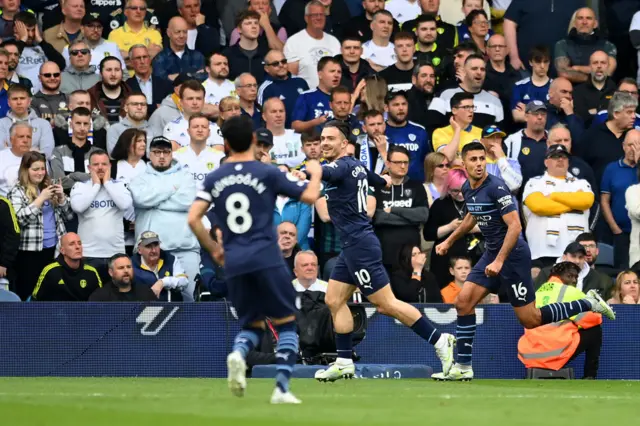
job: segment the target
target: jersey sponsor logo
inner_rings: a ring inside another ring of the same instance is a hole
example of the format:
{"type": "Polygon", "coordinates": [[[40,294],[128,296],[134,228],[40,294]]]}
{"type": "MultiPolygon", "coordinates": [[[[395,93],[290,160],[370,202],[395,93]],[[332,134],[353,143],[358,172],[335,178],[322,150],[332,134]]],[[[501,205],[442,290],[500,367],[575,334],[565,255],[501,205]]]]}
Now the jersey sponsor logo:
{"type": "Polygon", "coordinates": [[[476,221],[479,227],[480,226],[488,226],[488,222],[492,219],[492,216],[490,215],[482,215],[478,216],[475,216],[476,221]]]}
{"type": "Polygon", "coordinates": [[[144,336],[155,336],[160,332],[179,309],[179,307],[167,308],[155,306],[150,306],[143,309],[136,319],[136,324],[143,324],[140,333],[144,336]]]}
{"type": "Polygon", "coordinates": [[[413,203],[413,199],[409,199],[405,200],[383,201],[384,208],[400,207],[405,208],[411,208],[413,203]]]}
{"type": "Polygon", "coordinates": [[[111,200],[95,200],[90,204],[90,208],[112,208],[116,207],[115,201],[111,200]]]}
{"type": "Polygon", "coordinates": [[[211,193],[214,198],[218,198],[223,190],[230,186],[237,185],[243,185],[252,187],[258,194],[262,194],[266,190],[266,186],[256,178],[254,178],[250,173],[245,174],[237,174],[226,176],[216,182],[211,192],[211,193]]]}
{"type": "Polygon", "coordinates": [[[122,6],[122,1],[120,0],[91,0],[91,5],[96,6],[122,6]]]}
{"type": "Polygon", "coordinates": [[[397,145],[399,145],[403,146],[408,150],[413,152],[417,152],[420,148],[420,145],[416,143],[397,143],[397,145]]]}
{"type": "Polygon", "coordinates": [[[208,173],[197,173],[193,172],[192,175],[194,179],[194,180],[199,182],[204,180],[206,178],[207,174],[208,173]]]}

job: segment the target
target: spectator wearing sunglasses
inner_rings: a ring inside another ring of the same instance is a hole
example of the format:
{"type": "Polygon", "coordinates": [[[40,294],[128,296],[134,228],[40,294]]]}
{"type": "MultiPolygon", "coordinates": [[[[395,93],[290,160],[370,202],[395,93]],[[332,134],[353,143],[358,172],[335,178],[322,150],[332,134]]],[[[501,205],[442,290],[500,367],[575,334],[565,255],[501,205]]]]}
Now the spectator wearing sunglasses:
{"type": "Polygon", "coordinates": [[[282,100],[285,106],[286,116],[285,127],[290,128],[292,120],[293,113],[298,96],[303,92],[309,90],[308,85],[304,79],[296,76],[292,76],[287,67],[287,60],[281,50],[272,50],[267,53],[264,60],[265,80],[260,86],[258,90],[258,103],[263,107],[268,99],[276,97],[282,100]]]}
{"type": "Polygon", "coordinates": [[[60,91],[61,81],[61,70],[55,62],[45,62],[41,67],[39,73],[39,78],[41,85],[40,90],[33,96],[32,107],[38,116],[53,123],[54,116],[64,110],[66,113],[68,110],[68,96],[60,91]]]}
{"type": "Polygon", "coordinates": [[[82,40],[76,40],[69,45],[70,61],[70,65],[63,71],[61,79],[60,91],[68,95],[72,92],[78,90],[87,90],[101,80],[100,75],[96,73],[96,67],[91,64],[92,55],[90,50],[86,41],[82,40]]]}
{"type": "MultiPolygon", "coordinates": [[[[82,20],[83,39],[91,52],[91,57],[90,64],[96,67],[96,74],[99,74],[98,66],[102,59],[109,56],[116,56],[124,65],[124,60],[118,47],[115,43],[108,41],[102,37],[104,25],[98,14],[87,14],[82,20]]],[[[70,64],[69,46],[65,46],[62,52],[68,67],[70,64]]],[[[126,76],[127,71],[123,64],[123,72],[126,76]]]]}

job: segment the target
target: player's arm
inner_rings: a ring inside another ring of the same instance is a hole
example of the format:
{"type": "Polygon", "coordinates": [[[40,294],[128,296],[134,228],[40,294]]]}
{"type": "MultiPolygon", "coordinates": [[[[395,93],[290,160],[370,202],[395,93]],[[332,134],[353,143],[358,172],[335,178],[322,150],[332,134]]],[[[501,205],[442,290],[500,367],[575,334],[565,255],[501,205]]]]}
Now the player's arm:
{"type": "Polygon", "coordinates": [[[322,176],[323,176],[323,169],[317,161],[311,159],[306,165],[306,169],[307,173],[310,177],[308,185],[302,193],[299,200],[307,204],[312,205],[317,201],[320,196],[322,176]]]}
{"type": "Polygon", "coordinates": [[[210,206],[210,202],[200,198],[200,193],[199,196],[192,204],[188,214],[188,223],[192,231],[197,238],[202,248],[204,248],[209,253],[214,254],[216,249],[217,244],[211,237],[209,233],[204,226],[202,222],[202,219],[206,213],[210,206]]]}
{"type": "Polygon", "coordinates": [[[367,178],[369,185],[375,188],[382,188],[387,187],[390,183],[390,178],[387,176],[383,177],[368,169],[366,169],[367,174],[367,178]]]}
{"type": "Polygon", "coordinates": [[[519,216],[517,211],[512,211],[502,216],[503,219],[508,228],[501,249],[496,257],[496,261],[504,262],[516,244],[521,233],[522,229],[519,216]]]}

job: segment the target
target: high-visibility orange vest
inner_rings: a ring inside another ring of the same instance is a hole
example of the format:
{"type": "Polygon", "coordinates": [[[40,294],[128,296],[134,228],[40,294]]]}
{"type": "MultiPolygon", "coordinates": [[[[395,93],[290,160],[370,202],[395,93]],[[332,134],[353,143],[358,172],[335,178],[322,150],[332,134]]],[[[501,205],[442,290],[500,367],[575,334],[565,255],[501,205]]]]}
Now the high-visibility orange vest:
{"type": "MultiPolygon", "coordinates": [[[[518,341],[518,357],[526,368],[539,368],[557,370],[563,368],[573,355],[580,341],[579,328],[588,329],[603,323],[601,315],[591,312],[585,312],[576,316],[572,320],[568,319],[563,321],[545,325],[532,329],[526,329],[523,336],[518,341]]],[[[568,290],[573,290],[577,295],[578,290],[574,288],[568,288],[562,284],[552,281],[542,286],[536,294],[537,303],[541,295],[557,294],[560,296],[554,300],[546,299],[547,303],[554,303],[558,301],[571,301],[564,297],[568,290]]]]}

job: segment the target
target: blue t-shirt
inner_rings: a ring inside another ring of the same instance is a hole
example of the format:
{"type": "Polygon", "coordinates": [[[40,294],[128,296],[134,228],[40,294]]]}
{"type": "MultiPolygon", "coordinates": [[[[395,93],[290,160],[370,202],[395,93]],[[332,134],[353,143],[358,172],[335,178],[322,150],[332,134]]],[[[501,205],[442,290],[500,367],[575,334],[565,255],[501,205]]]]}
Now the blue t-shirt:
{"type": "Polygon", "coordinates": [[[600,189],[601,193],[606,193],[610,194],[610,206],[615,221],[624,233],[629,233],[631,230],[631,223],[626,206],[625,193],[628,187],[638,183],[637,167],[631,167],[620,160],[607,164],[603,175],[600,189]]]}
{"type": "Polygon", "coordinates": [[[426,131],[424,127],[409,120],[406,125],[402,127],[393,127],[387,122],[385,134],[390,143],[403,146],[409,151],[410,157],[410,161],[408,173],[408,177],[413,180],[424,182],[424,160],[427,154],[432,153],[432,146],[430,142],[426,131]]]}
{"type": "Polygon", "coordinates": [[[202,190],[198,192],[197,198],[212,204],[217,224],[222,229],[225,254],[225,274],[229,277],[282,265],[284,262],[273,223],[273,216],[277,195],[283,195],[298,200],[306,187],[304,183],[272,166],[254,161],[249,162],[228,162],[206,176],[202,190]]]}
{"type": "Polygon", "coordinates": [[[57,239],[56,224],[55,215],[53,207],[50,201],[45,201],[42,207],[43,221],[43,248],[48,248],[55,247],[57,243],[57,239]]]}
{"type": "MultiPolygon", "coordinates": [[[[484,181],[478,188],[472,189],[468,180],[463,185],[461,189],[467,206],[468,212],[473,215],[484,237],[486,249],[493,253],[497,253],[501,248],[509,227],[501,217],[511,212],[517,211],[515,201],[506,184],[501,178],[489,174],[484,181]]],[[[525,243],[521,233],[517,244],[525,243]]]]}
{"type": "Polygon", "coordinates": [[[296,102],[300,94],[308,90],[309,88],[305,80],[299,77],[291,76],[285,80],[275,80],[268,76],[267,79],[263,82],[258,91],[258,103],[263,106],[268,99],[275,97],[279,98],[285,105],[286,116],[285,127],[290,129],[292,120],[293,113],[295,109],[296,102]]]}
{"type": "MultiPolygon", "coordinates": [[[[317,88],[302,93],[298,96],[292,116],[291,121],[309,121],[319,117],[324,114],[331,118],[333,114],[330,107],[330,95],[321,91],[321,90],[317,88]]],[[[316,127],[316,131],[321,132],[322,128],[322,125],[316,127]]]]}
{"type": "Polygon", "coordinates": [[[518,103],[528,104],[530,101],[537,100],[546,104],[549,99],[549,93],[548,95],[550,85],[553,80],[551,79],[543,86],[539,87],[534,85],[530,78],[526,78],[517,82],[516,82],[513,88],[511,100],[511,110],[515,109],[518,103]]]}
{"type": "Polygon", "coordinates": [[[329,215],[338,232],[343,238],[343,247],[353,245],[368,234],[374,234],[373,227],[367,213],[367,199],[369,183],[375,187],[386,187],[386,181],[374,173],[367,170],[365,166],[358,160],[350,156],[346,156],[322,167],[323,171],[322,180],[326,182],[325,194],[329,215]]]}

